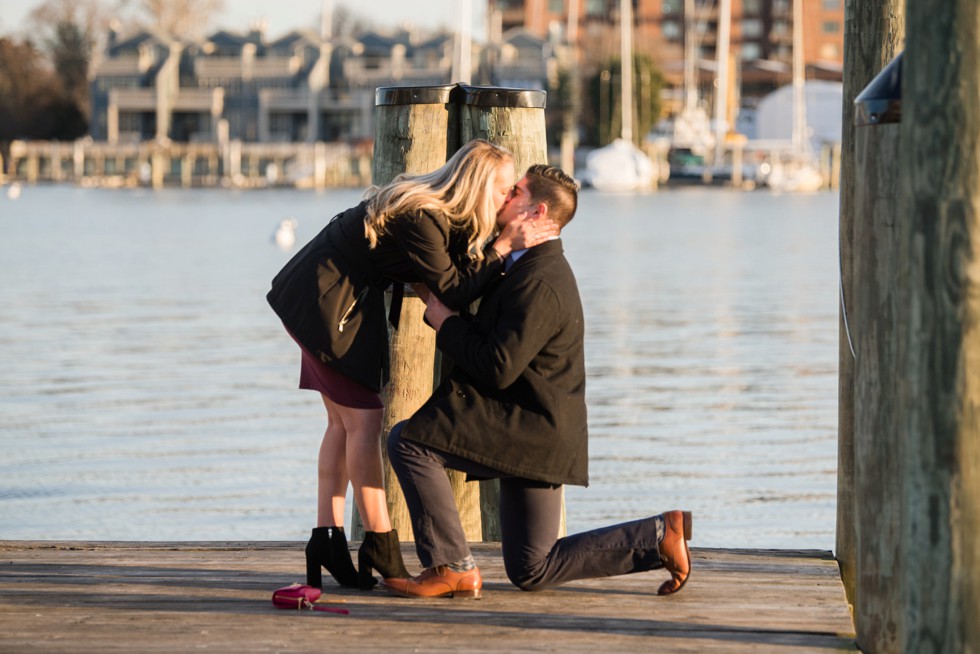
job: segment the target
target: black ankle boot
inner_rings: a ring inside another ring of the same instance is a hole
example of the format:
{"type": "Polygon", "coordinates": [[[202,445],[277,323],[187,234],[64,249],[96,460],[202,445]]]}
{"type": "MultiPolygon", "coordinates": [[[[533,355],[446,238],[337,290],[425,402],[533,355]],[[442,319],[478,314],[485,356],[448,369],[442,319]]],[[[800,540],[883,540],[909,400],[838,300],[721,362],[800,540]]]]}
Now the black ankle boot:
{"type": "Polygon", "coordinates": [[[310,540],[305,548],[307,575],[307,584],[318,588],[322,587],[321,566],[327,570],[341,586],[356,588],[360,585],[359,577],[352,561],[343,527],[330,526],[313,528],[310,540]]]}
{"type": "Polygon", "coordinates": [[[399,578],[407,578],[411,576],[405,567],[402,556],[397,531],[393,529],[387,533],[367,531],[358,552],[359,583],[362,590],[369,590],[376,582],[371,573],[372,568],[378,571],[384,579],[399,578]]]}

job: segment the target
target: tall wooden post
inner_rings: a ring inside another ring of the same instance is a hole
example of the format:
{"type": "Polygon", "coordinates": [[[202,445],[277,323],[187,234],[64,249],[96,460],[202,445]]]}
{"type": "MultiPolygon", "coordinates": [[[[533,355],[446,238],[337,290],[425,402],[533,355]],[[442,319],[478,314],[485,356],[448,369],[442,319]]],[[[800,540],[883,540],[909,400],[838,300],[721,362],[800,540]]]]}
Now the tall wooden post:
{"type": "Polygon", "coordinates": [[[904,366],[900,397],[896,406],[898,427],[906,436],[904,454],[906,477],[903,529],[906,594],[903,652],[980,652],[980,359],[980,156],[980,5],[974,0],[948,0],[942,4],[924,0],[907,0],[908,29],[903,64],[903,92],[900,231],[901,269],[909,292],[899,308],[897,337],[904,366]]]}
{"type": "Polygon", "coordinates": [[[516,174],[520,177],[531,164],[548,163],[544,108],[546,103],[545,91],[469,86],[459,86],[459,132],[460,144],[475,139],[483,139],[507,149],[514,154],[516,174]]]}
{"type": "MultiPolygon", "coordinates": [[[[513,153],[518,177],[531,165],[548,162],[544,110],[547,96],[543,91],[470,86],[461,85],[458,90],[459,96],[457,101],[460,105],[459,126],[460,141],[464,143],[472,139],[480,138],[506,148],[513,153]]],[[[499,482],[495,480],[480,481],[481,522],[485,540],[497,540],[500,534],[499,515],[499,482]]],[[[563,509],[560,535],[565,533],[565,515],[563,509]]]]}
{"type": "MultiPolygon", "coordinates": [[[[844,74],[840,199],[840,222],[841,310],[839,323],[838,488],[836,552],[846,593],[852,606],[858,605],[858,538],[855,421],[855,386],[856,360],[851,348],[856,337],[869,337],[861,347],[867,373],[872,375],[862,392],[866,395],[875,393],[874,364],[891,365],[877,349],[880,342],[875,312],[880,308],[878,293],[881,284],[889,284],[890,280],[875,278],[874,240],[866,240],[879,233],[871,224],[887,224],[889,208],[894,209],[892,196],[887,193],[894,188],[886,171],[889,164],[888,152],[895,148],[896,128],[891,125],[892,134],[879,134],[884,127],[875,127],[873,133],[862,132],[862,161],[859,168],[857,160],[858,131],[855,127],[854,99],[895,55],[903,34],[903,0],[848,0],[845,6],[845,58],[848,62],[844,74]],[[860,274],[855,268],[855,259],[860,256],[863,263],[860,274]],[[867,184],[884,183],[881,194],[867,184]],[[860,287],[865,284],[868,292],[857,298],[860,287]],[[878,198],[885,202],[880,211],[875,210],[878,198]],[[882,140],[878,150],[874,144],[879,135],[882,140]],[[859,306],[862,315],[854,315],[859,306]],[[864,249],[863,256],[856,251],[864,249]]],[[[861,419],[866,428],[873,428],[865,413],[861,419]]],[[[864,397],[861,401],[876,402],[874,397],[864,397]]],[[[874,446],[865,441],[864,450],[874,446]]],[[[869,411],[877,405],[873,404],[864,408],[869,411]]]]}
{"type": "MultiPolygon", "coordinates": [[[[376,96],[376,125],[372,183],[382,187],[403,171],[414,174],[432,171],[441,166],[462,144],[480,137],[514,152],[516,169],[520,173],[532,164],[547,162],[544,112],[545,92],[452,85],[433,87],[390,87],[378,89],[376,96]]],[[[383,424],[384,439],[395,424],[410,417],[430,395],[441,374],[442,362],[435,348],[434,332],[423,323],[424,303],[406,288],[397,330],[391,330],[390,347],[391,378],[383,394],[386,409],[383,424]]],[[[465,534],[470,541],[497,540],[500,536],[498,518],[499,492],[495,483],[468,484],[461,473],[449,471],[465,534]]],[[[385,480],[390,518],[402,541],[413,537],[409,516],[397,480],[386,461],[385,480]]],[[[354,539],[363,538],[363,527],[355,507],[351,534],[354,539]]]]}
{"type": "MultiPolygon", "coordinates": [[[[899,266],[904,254],[899,243],[899,183],[900,125],[893,122],[878,123],[856,128],[856,161],[854,203],[853,291],[850,314],[851,339],[855,350],[854,397],[854,457],[855,491],[854,516],[857,546],[855,615],[859,646],[865,651],[898,652],[903,618],[901,601],[904,572],[901,527],[904,440],[896,423],[895,401],[902,373],[898,342],[895,337],[903,287],[899,266]]],[[[875,94],[880,87],[895,88],[889,83],[898,79],[899,60],[887,66],[868,89],[875,94]]],[[[883,105],[879,99],[861,106],[862,121],[868,105],[883,105]]],[[[897,51],[897,39],[887,44],[897,51]]]]}
{"type": "Polygon", "coordinates": [[[384,87],[377,89],[375,103],[375,136],[372,171],[372,183],[377,186],[385,186],[401,173],[418,174],[430,172],[443,164],[460,147],[456,131],[456,109],[450,102],[454,85],[425,87],[384,87]]]}
{"type": "MultiPolygon", "coordinates": [[[[451,86],[432,87],[390,87],[378,89],[376,93],[375,139],[372,175],[374,186],[385,186],[401,173],[420,174],[439,168],[458,147],[454,139],[455,110],[450,103],[451,86]]],[[[399,329],[390,329],[390,379],[383,391],[385,410],[382,429],[382,445],[395,424],[410,417],[433,392],[436,351],[434,331],[423,323],[425,305],[415,293],[406,287],[399,319],[399,329]]],[[[401,540],[408,541],[414,538],[407,507],[397,479],[384,454],[385,485],[390,519],[401,540]]],[[[361,540],[364,532],[356,506],[353,513],[352,539],[361,540]]],[[[479,541],[479,536],[467,532],[467,538],[479,541]]]]}

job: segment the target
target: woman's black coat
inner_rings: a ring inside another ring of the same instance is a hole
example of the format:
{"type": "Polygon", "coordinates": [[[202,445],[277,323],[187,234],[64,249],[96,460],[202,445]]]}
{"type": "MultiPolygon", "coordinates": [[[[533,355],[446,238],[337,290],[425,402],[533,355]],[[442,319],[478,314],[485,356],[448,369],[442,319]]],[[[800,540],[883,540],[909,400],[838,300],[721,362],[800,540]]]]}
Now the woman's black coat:
{"type": "Polygon", "coordinates": [[[387,358],[387,333],[383,291],[392,283],[423,283],[449,307],[462,308],[481,295],[486,286],[503,271],[503,261],[491,247],[483,260],[473,261],[467,255],[465,234],[451,226],[444,216],[422,212],[394,217],[388,223],[373,250],[364,232],[366,201],[333,218],[324,229],[297,253],[274,278],[267,299],[288,330],[305,348],[348,377],[373,390],[380,390],[383,367],[387,358]]]}

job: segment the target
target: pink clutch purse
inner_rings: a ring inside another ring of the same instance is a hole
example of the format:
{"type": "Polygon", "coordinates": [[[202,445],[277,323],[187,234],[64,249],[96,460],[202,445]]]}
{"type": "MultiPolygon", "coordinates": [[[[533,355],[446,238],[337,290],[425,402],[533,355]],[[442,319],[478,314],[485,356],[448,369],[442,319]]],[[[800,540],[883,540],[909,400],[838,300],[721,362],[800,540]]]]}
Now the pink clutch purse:
{"type": "Polygon", "coordinates": [[[300,610],[305,609],[348,615],[349,610],[314,604],[323,594],[320,589],[307,585],[294,584],[289,586],[280,588],[274,591],[272,597],[272,602],[275,608],[300,610]]]}

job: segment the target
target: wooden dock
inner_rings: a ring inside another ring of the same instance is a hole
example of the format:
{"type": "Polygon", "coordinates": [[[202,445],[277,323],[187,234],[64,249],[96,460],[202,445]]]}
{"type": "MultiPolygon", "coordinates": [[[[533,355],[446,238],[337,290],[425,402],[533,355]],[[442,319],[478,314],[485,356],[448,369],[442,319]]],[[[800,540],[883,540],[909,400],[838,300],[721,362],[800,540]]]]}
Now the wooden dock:
{"type": "Polygon", "coordinates": [[[236,141],[191,143],[164,141],[109,143],[84,138],[71,142],[43,141],[11,141],[6,163],[0,156],[0,183],[22,181],[31,184],[42,182],[69,182],[83,185],[115,188],[140,186],[158,188],[166,186],[242,188],[262,188],[283,187],[324,189],[342,187],[363,188],[371,182],[371,149],[368,143],[257,143],[236,141]]]}
{"type": "MultiPolygon", "coordinates": [[[[292,542],[189,543],[0,541],[0,651],[5,652],[282,652],[311,651],[350,652],[387,651],[398,652],[812,652],[855,651],[854,631],[835,559],[824,551],[692,549],[693,575],[681,594],[663,599],[654,593],[665,575],[662,571],[572,583],[547,592],[524,593],[507,582],[498,545],[476,544],[473,550],[484,576],[483,600],[411,600],[378,591],[366,592],[341,588],[325,575],[326,604],[349,609],[349,615],[275,609],[270,602],[272,590],[304,578],[303,544],[292,542]]],[[[408,569],[418,571],[413,547],[404,545],[408,569]]]]}

